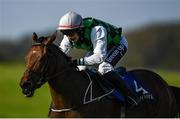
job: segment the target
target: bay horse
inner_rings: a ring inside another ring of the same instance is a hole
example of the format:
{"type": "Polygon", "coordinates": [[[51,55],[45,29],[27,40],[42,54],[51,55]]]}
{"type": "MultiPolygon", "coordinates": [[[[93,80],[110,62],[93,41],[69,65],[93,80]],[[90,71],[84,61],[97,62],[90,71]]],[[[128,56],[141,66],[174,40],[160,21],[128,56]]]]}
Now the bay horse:
{"type": "Polygon", "coordinates": [[[151,101],[147,100],[141,101],[138,106],[130,107],[126,106],[111,95],[113,90],[110,90],[106,93],[97,82],[91,78],[89,74],[85,71],[78,71],[76,67],[72,67],[70,64],[71,60],[72,59],[62,52],[59,47],[52,43],[56,38],[56,33],[50,36],[38,38],[37,34],[33,32],[32,41],[34,42],[31,47],[25,58],[26,62],[26,69],[21,79],[20,84],[22,89],[22,93],[28,97],[32,97],[36,89],[40,88],[44,83],[48,82],[51,94],[52,100],[49,112],[49,117],[91,117],[89,118],[96,117],[134,117],[176,117],[178,113],[176,105],[176,101],[172,92],[168,87],[167,83],[157,74],[150,71],[142,69],[127,71],[132,74],[140,81],[150,89],[155,99],[156,100],[151,101]]]}

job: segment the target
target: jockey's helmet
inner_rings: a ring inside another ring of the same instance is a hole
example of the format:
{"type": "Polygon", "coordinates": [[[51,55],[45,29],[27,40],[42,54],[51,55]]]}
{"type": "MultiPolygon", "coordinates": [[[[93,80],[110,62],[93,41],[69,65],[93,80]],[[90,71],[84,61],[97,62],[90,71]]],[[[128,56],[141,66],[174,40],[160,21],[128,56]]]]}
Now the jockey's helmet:
{"type": "Polygon", "coordinates": [[[57,30],[63,31],[66,30],[71,30],[78,29],[82,27],[83,27],[83,20],[81,16],[81,15],[78,14],[74,12],[71,11],[67,13],[63,16],[61,18],[59,22],[59,24],[57,30]]]}

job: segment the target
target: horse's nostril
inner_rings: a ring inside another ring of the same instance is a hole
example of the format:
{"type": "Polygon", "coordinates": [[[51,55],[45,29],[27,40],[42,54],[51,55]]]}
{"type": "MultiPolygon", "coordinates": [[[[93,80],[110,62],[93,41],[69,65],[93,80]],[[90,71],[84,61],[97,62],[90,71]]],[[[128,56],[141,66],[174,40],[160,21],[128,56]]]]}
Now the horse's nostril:
{"type": "Polygon", "coordinates": [[[23,91],[24,94],[27,94],[29,92],[27,88],[26,87],[23,91]]]}

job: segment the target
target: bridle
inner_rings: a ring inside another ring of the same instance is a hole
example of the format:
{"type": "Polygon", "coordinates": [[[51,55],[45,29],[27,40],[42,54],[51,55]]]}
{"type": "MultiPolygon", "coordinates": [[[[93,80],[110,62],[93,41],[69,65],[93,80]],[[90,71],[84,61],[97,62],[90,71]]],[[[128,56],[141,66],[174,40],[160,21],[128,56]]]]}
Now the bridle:
{"type": "MultiPolygon", "coordinates": [[[[28,70],[26,71],[32,74],[30,75],[33,75],[40,78],[37,79],[39,79],[35,85],[39,86],[38,87],[42,85],[44,82],[54,78],[58,77],[65,72],[69,70],[70,70],[72,69],[68,67],[68,68],[63,69],[63,71],[60,71],[56,73],[51,73],[53,74],[49,75],[48,68],[48,62],[47,58],[46,61],[42,68],[42,71],[41,72],[28,70]]],[[[43,43],[35,42],[37,43],[33,43],[32,46],[32,47],[35,46],[42,46],[47,48],[50,46],[43,43]]],[[[55,66],[58,66],[57,65],[57,61],[56,59],[55,66]]],[[[56,67],[54,67],[55,70],[52,72],[56,72],[56,68],[56,67]]]]}

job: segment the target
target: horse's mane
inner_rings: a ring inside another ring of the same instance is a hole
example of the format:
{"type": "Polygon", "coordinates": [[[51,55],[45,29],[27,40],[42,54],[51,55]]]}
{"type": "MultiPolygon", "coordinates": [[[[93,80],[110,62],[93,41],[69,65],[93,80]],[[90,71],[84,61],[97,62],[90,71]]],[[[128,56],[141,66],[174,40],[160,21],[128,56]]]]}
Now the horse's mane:
{"type": "Polygon", "coordinates": [[[50,47],[51,49],[52,47],[52,51],[55,52],[54,50],[56,50],[57,53],[59,53],[64,56],[67,61],[70,62],[71,62],[71,60],[72,58],[65,54],[57,45],[53,44],[51,44],[50,47]]]}

